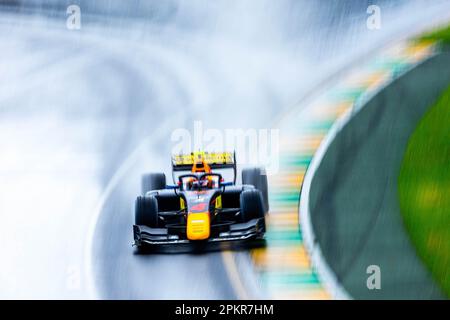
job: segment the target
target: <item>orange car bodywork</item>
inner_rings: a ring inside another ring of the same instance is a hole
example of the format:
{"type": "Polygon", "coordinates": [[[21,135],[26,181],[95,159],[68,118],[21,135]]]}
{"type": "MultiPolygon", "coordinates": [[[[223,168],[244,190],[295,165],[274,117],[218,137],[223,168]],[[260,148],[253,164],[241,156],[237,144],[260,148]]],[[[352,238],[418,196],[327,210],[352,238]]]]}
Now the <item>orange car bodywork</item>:
{"type": "Polygon", "coordinates": [[[205,212],[201,213],[189,213],[187,221],[187,238],[190,240],[204,240],[209,238],[210,234],[210,216],[209,212],[205,212]]]}

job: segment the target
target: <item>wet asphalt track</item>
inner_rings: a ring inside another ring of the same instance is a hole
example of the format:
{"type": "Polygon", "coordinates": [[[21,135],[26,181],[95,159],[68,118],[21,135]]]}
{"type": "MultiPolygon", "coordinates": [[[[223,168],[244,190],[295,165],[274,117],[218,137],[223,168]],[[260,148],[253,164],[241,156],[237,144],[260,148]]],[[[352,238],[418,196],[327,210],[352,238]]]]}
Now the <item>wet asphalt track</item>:
{"type": "Polygon", "coordinates": [[[173,20],[154,23],[130,20],[117,27],[112,21],[88,17],[79,33],[67,31],[57,18],[16,19],[13,13],[2,13],[1,38],[3,80],[0,92],[0,121],[5,155],[29,156],[32,165],[3,160],[2,178],[7,182],[2,190],[2,215],[15,209],[17,214],[5,221],[3,237],[13,240],[18,225],[24,225],[31,239],[17,239],[16,247],[6,251],[0,280],[5,284],[2,297],[83,297],[136,299],[171,298],[233,299],[238,297],[220,253],[136,255],[132,247],[133,200],[139,191],[140,174],[147,171],[163,170],[169,173],[170,135],[175,128],[192,129],[194,119],[219,128],[268,128],[276,117],[332,72],[407,30],[412,23],[424,20],[412,6],[417,5],[433,10],[442,7],[449,7],[449,3],[436,1],[433,7],[421,1],[409,2],[410,13],[402,0],[392,7],[385,0],[387,21],[378,33],[367,30],[365,24],[367,4],[362,1],[336,1],[336,7],[307,1],[273,3],[269,1],[258,5],[232,5],[221,3],[211,7],[206,20],[204,9],[182,5],[173,20]],[[23,191],[23,181],[33,205],[16,204],[23,191]],[[81,285],[71,285],[73,271],[81,270],[81,285]],[[34,234],[40,234],[40,242],[30,242],[34,234]],[[32,211],[36,212],[24,221],[19,219],[32,211]],[[16,268],[30,263],[34,268],[16,268]]]}

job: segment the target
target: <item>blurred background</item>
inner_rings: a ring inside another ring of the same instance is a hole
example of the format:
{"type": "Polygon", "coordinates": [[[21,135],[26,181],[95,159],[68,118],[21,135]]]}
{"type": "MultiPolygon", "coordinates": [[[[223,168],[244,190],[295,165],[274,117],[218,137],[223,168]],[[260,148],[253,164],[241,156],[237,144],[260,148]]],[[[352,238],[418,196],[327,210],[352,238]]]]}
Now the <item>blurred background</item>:
{"type": "Polygon", "coordinates": [[[137,1],[104,0],[88,1],[38,1],[0,0],[0,215],[0,298],[235,298],[219,253],[199,255],[154,256],[150,259],[134,256],[131,247],[132,204],[139,189],[139,175],[143,172],[168,170],[171,145],[171,133],[178,128],[192,129],[194,120],[200,120],[216,128],[272,128],[273,120],[288,111],[290,107],[341,72],[387,44],[429,24],[437,15],[450,9],[450,0],[393,0],[363,1],[359,0],[203,1],[197,0],[137,1]],[[381,7],[382,23],[379,31],[367,28],[368,8],[372,3],[381,7]],[[69,5],[80,7],[80,29],[71,29],[67,27],[69,5]],[[185,268],[197,268],[204,276],[200,282],[178,275],[185,268]]]}

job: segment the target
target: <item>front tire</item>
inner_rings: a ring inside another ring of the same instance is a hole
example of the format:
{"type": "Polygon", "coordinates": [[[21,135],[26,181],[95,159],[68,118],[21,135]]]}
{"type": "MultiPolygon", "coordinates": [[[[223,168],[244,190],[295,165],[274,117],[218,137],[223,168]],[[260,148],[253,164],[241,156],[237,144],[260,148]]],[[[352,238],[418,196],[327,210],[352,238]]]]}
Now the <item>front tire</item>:
{"type": "Polygon", "coordinates": [[[158,227],[158,205],[157,200],[155,196],[147,196],[149,197],[138,196],[135,203],[135,225],[143,225],[154,228],[158,227]]]}
{"type": "Polygon", "coordinates": [[[242,171],[242,184],[253,185],[257,190],[261,191],[263,199],[264,207],[264,212],[269,212],[268,187],[267,176],[264,168],[255,167],[253,168],[244,168],[242,171]]]}
{"type": "Polygon", "coordinates": [[[265,213],[263,199],[262,195],[260,191],[256,189],[252,189],[248,190],[245,190],[241,192],[240,199],[240,216],[242,222],[246,222],[256,218],[264,218],[265,213]]]}

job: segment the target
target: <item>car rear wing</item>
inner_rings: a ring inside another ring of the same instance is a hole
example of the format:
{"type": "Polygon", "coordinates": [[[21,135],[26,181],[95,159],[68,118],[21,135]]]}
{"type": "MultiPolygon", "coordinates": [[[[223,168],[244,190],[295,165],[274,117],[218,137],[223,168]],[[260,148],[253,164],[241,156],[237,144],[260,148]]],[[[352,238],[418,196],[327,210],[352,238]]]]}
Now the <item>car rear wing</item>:
{"type": "Polygon", "coordinates": [[[235,152],[193,152],[189,154],[172,155],[172,169],[174,172],[179,171],[191,171],[193,166],[196,161],[205,161],[212,170],[216,169],[233,169],[234,173],[234,183],[236,179],[236,156],[235,152]]]}

